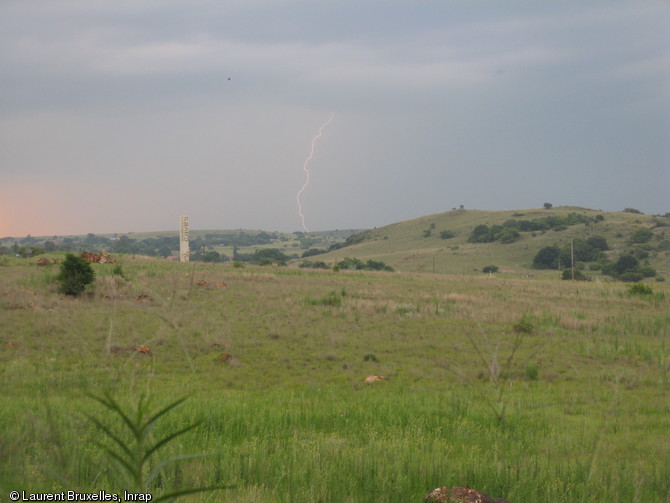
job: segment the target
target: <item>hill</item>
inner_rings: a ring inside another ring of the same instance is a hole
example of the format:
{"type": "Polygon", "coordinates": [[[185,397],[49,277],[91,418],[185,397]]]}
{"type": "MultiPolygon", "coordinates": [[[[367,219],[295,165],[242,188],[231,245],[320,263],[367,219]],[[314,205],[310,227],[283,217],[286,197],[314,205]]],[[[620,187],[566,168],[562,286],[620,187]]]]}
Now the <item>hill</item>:
{"type": "MultiPolygon", "coordinates": [[[[343,230],[285,233],[256,230],[191,230],[191,259],[195,261],[224,262],[232,260],[255,261],[259,252],[265,249],[275,250],[295,268],[310,262],[329,269],[348,257],[385,264],[400,272],[447,274],[480,274],[485,266],[497,266],[500,274],[557,278],[557,269],[570,265],[570,243],[577,245],[576,266],[584,275],[603,277],[602,270],[607,261],[613,263],[624,255],[632,255],[640,266],[656,272],[655,279],[660,280],[670,275],[670,217],[645,215],[631,209],[620,212],[608,212],[578,207],[494,211],[455,209],[451,211],[429,215],[369,230],[343,230]],[[536,270],[532,261],[541,249],[555,246],[562,250],[560,259],[547,270],[536,270]],[[597,260],[587,260],[579,252],[580,245],[593,238],[607,244],[597,260]]],[[[176,255],[179,246],[177,231],[134,233],[123,235],[101,235],[89,234],[85,236],[8,238],[0,239],[0,254],[30,256],[40,252],[36,247],[55,252],[88,250],[107,251],[111,253],[170,257],[176,255]]]]}
{"type": "Polygon", "coordinates": [[[656,269],[659,276],[667,276],[670,272],[670,218],[630,212],[607,212],[577,207],[556,207],[558,208],[497,211],[473,210],[455,210],[421,217],[370,230],[352,237],[349,242],[360,241],[355,244],[318,256],[319,260],[329,263],[336,263],[347,257],[380,260],[402,272],[465,274],[480,273],[484,266],[497,265],[502,273],[528,275],[556,275],[555,271],[539,271],[532,268],[533,259],[541,248],[557,245],[569,247],[572,240],[585,240],[591,237],[604,237],[610,249],[604,253],[609,260],[615,260],[624,253],[633,253],[642,262],[656,269]],[[491,242],[470,242],[471,235],[478,226],[508,226],[522,222],[533,222],[536,227],[547,221],[560,224],[542,230],[520,231],[516,240],[507,244],[498,240],[491,242]],[[647,242],[634,242],[634,232],[647,228],[652,234],[647,242]]]}

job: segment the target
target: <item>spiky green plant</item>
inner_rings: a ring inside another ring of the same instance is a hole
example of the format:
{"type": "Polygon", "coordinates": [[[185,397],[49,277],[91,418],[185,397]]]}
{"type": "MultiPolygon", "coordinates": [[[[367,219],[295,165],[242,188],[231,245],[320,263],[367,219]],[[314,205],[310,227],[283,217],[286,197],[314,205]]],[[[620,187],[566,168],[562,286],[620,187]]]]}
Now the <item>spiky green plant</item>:
{"type": "MultiPolygon", "coordinates": [[[[87,415],[88,419],[105,435],[113,446],[94,440],[95,445],[102,449],[110,459],[116,463],[123,480],[132,491],[138,493],[147,493],[164,468],[168,465],[182,460],[201,456],[201,454],[184,454],[170,457],[163,460],[154,460],[155,454],[178,437],[197,427],[201,423],[197,422],[170,433],[158,440],[153,439],[152,432],[159,420],[184,403],[187,398],[182,398],[171,403],[152,415],[149,409],[149,402],[144,395],[141,395],[133,411],[126,411],[109,393],[102,397],[91,394],[87,395],[102,405],[121,421],[121,427],[111,427],[92,415],[87,415]]],[[[152,501],[172,501],[179,497],[195,493],[217,490],[222,487],[205,487],[184,489],[161,495],[152,501]]]]}

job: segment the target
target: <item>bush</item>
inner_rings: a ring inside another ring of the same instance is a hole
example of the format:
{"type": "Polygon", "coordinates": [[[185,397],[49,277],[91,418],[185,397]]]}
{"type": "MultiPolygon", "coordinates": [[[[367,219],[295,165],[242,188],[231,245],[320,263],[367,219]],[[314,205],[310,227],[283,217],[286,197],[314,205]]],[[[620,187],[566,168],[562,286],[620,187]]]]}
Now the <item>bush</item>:
{"type": "Polygon", "coordinates": [[[539,369],[536,363],[528,363],[524,369],[524,376],[527,380],[532,381],[537,381],[539,378],[539,369]]]}
{"type": "Polygon", "coordinates": [[[298,266],[301,268],[325,269],[329,269],[329,265],[322,261],[304,261],[298,266]]]}
{"type": "Polygon", "coordinates": [[[514,333],[522,333],[529,334],[533,333],[535,328],[533,324],[525,314],[517,323],[512,326],[514,333]]]}
{"type": "Polygon", "coordinates": [[[76,296],[82,293],[88,285],[92,284],[95,279],[95,273],[90,263],[84,259],[73,254],[69,253],[62,262],[60,272],[56,279],[59,284],[59,292],[67,295],[76,296]]]}
{"type": "Polygon", "coordinates": [[[303,253],[300,258],[306,258],[317,255],[326,253],[326,250],[314,248],[311,248],[303,253]]]}
{"type": "Polygon", "coordinates": [[[643,227],[635,230],[632,234],[630,238],[630,242],[640,244],[649,242],[653,236],[653,232],[647,228],[643,227]]]}
{"type": "Polygon", "coordinates": [[[518,230],[513,228],[506,228],[496,235],[496,237],[499,241],[503,243],[508,244],[515,242],[520,238],[520,234],[518,230]]]}
{"type": "Polygon", "coordinates": [[[629,286],[628,289],[628,294],[633,295],[651,295],[653,292],[652,288],[648,286],[641,283],[636,283],[629,286]]]}
{"type": "Polygon", "coordinates": [[[484,267],[483,266],[482,271],[484,273],[495,273],[499,271],[499,267],[495,265],[488,265],[484,267]]]}
{"type": "Polygon", "coordinates": [[[641,281],[644,277],[641,273],[637,272],[630,271],[624,273],[620,275],[619,279],[622,281],[627,282],[637,282],[641,281]]]}
{"type": "Polygon", "coordinates": [[[558,267],[558,263],[560,255],[560,250],[558,246],[549,246],[541,249],[536,255],[533,260],[533,269],[555,269],[558,267]]]}
{"type": "Polygon", "coordinates": [[[640,267],[639,272],[645,277],[655,277],[657,273],[655,269],[652,267],[648,265],[640,267]]]}
{"type": "MultiPolygon", "coordinates": [[[[579,269],[574,269],[574,280],[585,281],[590,281],[590,278],[586,275],[579,269]]],[[[569,280],[573,279],[573,273],[571,269],[565,269],[562,274],[562,280],[569,280]]]]}

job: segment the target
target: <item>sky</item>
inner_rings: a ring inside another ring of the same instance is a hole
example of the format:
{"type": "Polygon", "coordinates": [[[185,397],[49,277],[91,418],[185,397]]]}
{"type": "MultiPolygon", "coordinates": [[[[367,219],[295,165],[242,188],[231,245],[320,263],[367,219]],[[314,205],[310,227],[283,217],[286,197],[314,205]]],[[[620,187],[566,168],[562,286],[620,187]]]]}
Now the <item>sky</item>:
{"type": "Polygon", "coordinates": [[[373,228],[463,206],[467,209],[503,210],[573,205],[611,211],[633,208],[653,215],[670,212],[670,2],[649,0],[626,1],[368,0],[5,0],[0,3],[0,237],[48,236],[178,230],[179,215],[189,215],[190,229],[257,229],[286,232],[373,228]],[[299,197],[305,224],[301,222],[297,194],[307,182],[299,197]]]}

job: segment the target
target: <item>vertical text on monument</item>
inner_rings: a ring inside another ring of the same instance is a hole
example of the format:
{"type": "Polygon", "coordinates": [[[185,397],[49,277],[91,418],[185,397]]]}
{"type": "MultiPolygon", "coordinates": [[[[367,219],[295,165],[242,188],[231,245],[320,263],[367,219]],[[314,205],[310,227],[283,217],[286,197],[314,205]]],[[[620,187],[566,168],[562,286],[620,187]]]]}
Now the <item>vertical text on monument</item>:
{"type": "Polygon", "coordinates": [[[188,220],[188,216],[181,215],[180,218],[180,262],[189,262],[189,235],[188,220]]]}

